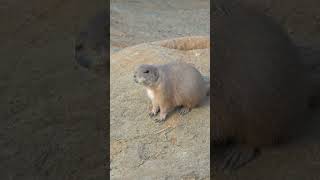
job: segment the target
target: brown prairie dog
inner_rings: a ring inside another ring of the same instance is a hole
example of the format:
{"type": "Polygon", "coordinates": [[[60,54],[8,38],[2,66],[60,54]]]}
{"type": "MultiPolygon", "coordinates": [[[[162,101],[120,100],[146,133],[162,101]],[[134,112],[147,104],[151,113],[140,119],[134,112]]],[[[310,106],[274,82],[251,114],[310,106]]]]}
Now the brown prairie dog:
{"type": "Polygon", "coordinates": [[[214,105],[211,122],[213,135],[213,143],[216,149],[219,147],[224,147],[224,142],[233,141],[236,145],[234,149],[220,155],[215,154],[216,161],[215,166],[219,169],[235,169],[242,166],[252,160],[256,155],[256,149],[263,147],[286,142],[294,136],[298,134],[301,126],[306,123],[306,114],[308,111],[308,97],[309,85],[306,78],[306,74],[302,66],[298,51],[288,35],[273,19],[261,13],[257,12],[247,4],[242,3],[236,0],[215,0],[214,2],[216,7],[214,17],[215,21],[214,38],[215,43],[212,64],[214,68],[213,73],[213,85],[214,93],[212,96],[212,101],[214,105]],[[221,164],[217,159],[221,158],[221,164]]]}
{"type": "Polygon", "coordinates": [[[137,83],[142,85],[146,88],[148,97],[152,100],[152,109],[149,113],[150,117],[156,116],[159,112],[160,114],[159,118],[156,118],[156,121],[164,121],[167,117],[168,113],[174,110],[175,108],[180,107],[179,113],[182,115],[187,113],[193,108],[197,106],[204,98],[208,93],[210,87],[209,83],[204,80],[200,72],[196,68],[189,64],[180,62],[175,62],[161,65],[152,65],[144,64],[140,65],[135,69],[134,76],[134,81],[137,83]]]}

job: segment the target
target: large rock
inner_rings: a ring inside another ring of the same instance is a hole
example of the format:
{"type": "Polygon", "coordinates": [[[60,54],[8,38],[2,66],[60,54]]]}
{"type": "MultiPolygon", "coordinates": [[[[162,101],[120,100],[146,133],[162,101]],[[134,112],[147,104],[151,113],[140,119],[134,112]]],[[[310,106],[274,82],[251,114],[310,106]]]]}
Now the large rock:
{"type": "Polygon", "coordinates": [[[193,64],[203,75],[208,77],[210,72],[209,67],[210,62],[209,57],[209,37],[193,36],[141,44],[126,48],[112,55],[111,56],[110,91],[111,131],[110,135],[111,157],[111,179],[118,179],[194,179],[198,178],[203,179],[209,179],[210,167],[210,113],[209,98],[198,108],[193,109],[190,113],[182,117],[175,113],[166,120],[163,124],[159,124],[150,119],[147,113],[151,104],[147,96],[143,87],[134,83],[133,78],[133,71],[135,66],[142,63],[155,64],[161,64],[176,60],[180,60],[193,64]]]}

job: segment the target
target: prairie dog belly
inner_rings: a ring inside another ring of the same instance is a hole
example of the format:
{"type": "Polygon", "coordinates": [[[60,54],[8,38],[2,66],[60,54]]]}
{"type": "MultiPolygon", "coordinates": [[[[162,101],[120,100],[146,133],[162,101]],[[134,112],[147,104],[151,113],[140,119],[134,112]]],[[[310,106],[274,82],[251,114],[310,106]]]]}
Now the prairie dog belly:
{"type": "Polygon", "coordinates": [[[146,89],[148,97],[152,100],[154,100],[154,92],[151,90],[150,89],[146,89]]]}

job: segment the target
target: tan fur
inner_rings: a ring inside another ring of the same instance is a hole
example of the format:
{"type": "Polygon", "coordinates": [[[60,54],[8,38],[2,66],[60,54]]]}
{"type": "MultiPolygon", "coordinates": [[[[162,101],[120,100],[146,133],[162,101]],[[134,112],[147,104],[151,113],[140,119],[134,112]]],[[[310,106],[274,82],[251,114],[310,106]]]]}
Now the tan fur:
{"type": "Polygon", "coordinates": [[[238,143],[254,147],[266,145],[272,145],[287,139],[291,136],[296,135],[299,127],[299,123],[304,123],[307,110],[307,85],[305,74],[302,67],[297,50],[285,32],[276,24],[273,21],[262,15],[237,5],[232,6],[228,1],[218,1],[226,4],[222,9],[227,11],[225,12],[219,11],[215,16],[215,27],[214,31],[215,43],[213,57],[213,62],[214,92],[212,99],[214,105],[213,124],[213,139],[215,144],[230,138],[235,139],[238,143]]]}
{"type": "Polygon", "coordinates": [[[207,82],[205,82],[202,76],[198,70],[189,64],[184,63],[180,62],[171,63],[162,65],[141,65],[136,68],[135,74],[136,82],[142,83],[146,81],[152,75],[148,74],[145,74],[141,71],[145,71],[148,69],[158,72],[158,79],[143,85],[147,88],[148,94],[152,94],[154,96],[151,100],[153,105],[152,113],[156,114],[156,110],[159,105],[160,109],[160,119],[164,120],[169,112],[173,110],[179,106],[183,106],[184,108],[191,109],[197,106],[203,99],[207,94],[209,86],[207,82]]]}

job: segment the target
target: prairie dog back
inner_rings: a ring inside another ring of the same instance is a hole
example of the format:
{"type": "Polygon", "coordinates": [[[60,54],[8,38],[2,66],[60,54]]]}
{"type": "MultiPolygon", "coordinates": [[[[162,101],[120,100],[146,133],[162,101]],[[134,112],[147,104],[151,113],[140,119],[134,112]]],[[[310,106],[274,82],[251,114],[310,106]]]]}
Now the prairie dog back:
{"type": "Polygon", "coordinates": [[[191,103],[190,106],[196,106],[206,94],[208,89],[206,88],[207,84],[203,79],[203,78],[199,71],[194,67],[188,64],[184,63],[169,63],[171,64],[159,65],[159,71],[164,72],[159,74],[164,75],[160,77],[163,78],[166,83],[165,85],[173,91],[172,97],[176,100],[177,105],[182,105],[186,103],[191,103]]]}

